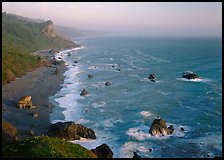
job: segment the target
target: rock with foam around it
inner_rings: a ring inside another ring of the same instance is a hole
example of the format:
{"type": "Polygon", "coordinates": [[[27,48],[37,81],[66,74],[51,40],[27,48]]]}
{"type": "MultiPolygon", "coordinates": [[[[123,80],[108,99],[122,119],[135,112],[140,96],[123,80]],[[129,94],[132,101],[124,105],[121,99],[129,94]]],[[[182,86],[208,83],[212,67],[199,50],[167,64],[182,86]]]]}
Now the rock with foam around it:
{"type": "Polygon", "coordinates": [[[161,136],[168,135],[172,134],[174,129],[173,125],[170,125],[167,129],[167,126],[165,120],[161,119],[155,119],[152,124],[150,129],[149,132],[152,136],[161,136]]]}

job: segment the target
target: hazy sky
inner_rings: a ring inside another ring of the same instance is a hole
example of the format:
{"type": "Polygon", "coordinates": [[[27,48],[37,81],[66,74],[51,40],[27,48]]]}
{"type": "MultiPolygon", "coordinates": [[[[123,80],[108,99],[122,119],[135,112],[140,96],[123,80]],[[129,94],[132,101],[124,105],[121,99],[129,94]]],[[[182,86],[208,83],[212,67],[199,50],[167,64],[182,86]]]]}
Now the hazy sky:
{"type": "Polygon", "coordinates": [[[87,29],[103,31],[113,34],[121,35],[125,34],[138,35],[148,35],[171,36],[222,36],[222,2],[196,2],[187,3],[181,2],[137,2],[2,2],[2,11],[16,14],[27,17],[47,20],[51,19],[54,23],[54,24],[68,26],[83,29],[87,29]]]}

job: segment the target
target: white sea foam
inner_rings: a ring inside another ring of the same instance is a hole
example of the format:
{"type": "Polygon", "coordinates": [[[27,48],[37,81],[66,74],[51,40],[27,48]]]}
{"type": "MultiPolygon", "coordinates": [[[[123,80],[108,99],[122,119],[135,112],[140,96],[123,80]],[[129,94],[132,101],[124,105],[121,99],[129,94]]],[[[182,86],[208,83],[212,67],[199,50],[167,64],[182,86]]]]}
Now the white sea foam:
{"type": "Polygon", "coordinates": [[[106,103],[105,100],[100,100],[102,101],[97,101],[92,103],[91,106],[93,106],[93,108],[95,108],[104,107],[106,103]]]}
{"type": "Polygon", "coordinates": [[[146,139],[151,137],[151,135],[145,131],[141,129],[143,128],[141,127],[137,127],[139,128],[129,128],[127,132],[125,133],[128,135],[131,137],[132,137],[139,141],[142,141],[146,139]]]}
{"type": "Polygon", "coordinates": [[[149,149],[145,147],[146,146],[142,143],[136,142],[127,142],[123,145],[122,145],[121,149],[120,153],[121,151],[121,157],[124,158],[132,158],[133,156],[133,152],[141,152],[145,153],[149,152],[149,149]]]}
{"type": "Polygon", "coordinates": [[[152,115],[153,114],[148,111],[142,111],[139,113],[145,117],[148,117],[152,115]]]}
{"type": "Polygon", "coordinates": [[[106,143],[111,149],[114,154],[114,156],[112,157],[116,158],[120,156],[118,155],[119,151],[119,147],[115,142],[117,139],[118,138],[114,135],[109,134],[111,133],[105,132],[107,133],[100,131],[99,131],[95,129],[93,129],[97,138],[95,139],[88,139],[82,138],[79,140],[75,140],[71,141],[72,143],[79,144],[84,147],[90,150],[93,149],[94,149],[104,143],[106,143]]]}
{"type": "Polygon", "coordinates": [[[211,82],[211,79],[206,79],[202,78],[192,79],[181,78],[177,78],[177,80],[181,81],[192,82],[211,82]]]}
{"type": "Polygon", "coordinates": [[[86,119],[80,118],[79,120],[74,123],[82,124],[85,124],[90,122],[90,121],[86,119]]]}
{"type": "Polygon", "coordinates": [[[59,57],[63,57],[62,58],[61,60],[66,61],[64,62],[68,64],[68,70],[63,74],[65,77],[63,87],[59,92],[55,94],[55,96],[59,97],[55,99],[55,103],[56,101],[60,107],[66,109],[62,112],[65,118],[64,120],[67,121],[76,121],[80,119],[81,107],[79,106],[82,106],[78,103],[78,99],[84,98],[80,96],[80,92],[79,91],[81,82],[80,81],[77,77],[78,73],[79,74],[83,72],[77,67],[72,66],[72,63],[68,63],[68,60],[66,60],[64,55],[67,54],[67,53],[72,51],[80,49],[84,47],[78,47],[80,48],[75,48],[61,51],[60,53],[55,54],[55,58],[58,59],[59,57]]]}
{"type": "Polygon", "coordinates": [[[127,132],[126,133],[126,134],[135,139],[139,141],[144,141],[148,139],[166,139],[172,136],[177,137],[184,137],[186,133],[190,131],[190,127],[182,125],[178,125],[169,123],[167,123],[167,126],[173,125],[174,126],[174,130],[172,134],[171,135],[159,136],[152,136],[149,132],[150,127],[149,129],[149,127],[144,125],[144,126],[135,127],[133,128],[129,128],[127,132]],[[180,128],[182,127],[185,131],[181,131],[180,128]]]}
{"type": "Polygon", "coordinates": [[[65,120],[54,120],[50,122],[52,123],[50,124],[54,124],[58,122],[68,122],[65,120]]]}

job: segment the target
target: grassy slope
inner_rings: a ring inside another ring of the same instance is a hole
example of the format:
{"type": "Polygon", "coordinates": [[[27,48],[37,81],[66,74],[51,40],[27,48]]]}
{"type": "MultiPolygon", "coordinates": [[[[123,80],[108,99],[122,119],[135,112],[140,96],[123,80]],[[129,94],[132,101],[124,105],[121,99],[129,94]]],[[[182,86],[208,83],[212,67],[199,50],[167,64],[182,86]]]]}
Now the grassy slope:
{"type": "Polygon", "coordinates": [[[83,147],[78,144],[73,144],[64,140],[56,138],[52,138],[45,136],[41,136],[37,137],[24,139],[9,146],[5,147],[2,151],[3,157],[12,158],[97,158],[95,154],[83,147]]]}
{"type": "Polygon", "coordinates": [[[60,48],[69,47],[71,44],[71,42],[62,38],[58,36],[54,37],[47,36],[42,33],[42,29],[48,24],[44,23],[37,23],[25,21],[17,18],[16,16],[4,13],[2,13],[2,80],[3,84],[9,80],[10,76],[14,78],[34,69],[34,68],[38,67],[37,62],[37,57],[33,56],[29,53],[36,50],[52,48],[60,48]]]}

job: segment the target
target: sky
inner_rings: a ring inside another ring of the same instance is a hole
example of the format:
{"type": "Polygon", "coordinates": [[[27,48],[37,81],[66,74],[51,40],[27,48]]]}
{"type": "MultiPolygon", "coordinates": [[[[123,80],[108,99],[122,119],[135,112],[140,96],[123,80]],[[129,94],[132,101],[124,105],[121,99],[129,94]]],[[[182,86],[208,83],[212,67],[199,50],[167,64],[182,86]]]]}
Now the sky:
{"type": "Polygon", "coordinates": [[[101,31],[113,35],[138,35],[161,36],[195,36],[222,37],[222,2],[2,2],[2,12],[11,13],[31,18],[48,20],[52,20],[54,24],[82,29],[87,29],[101,31]]]}

